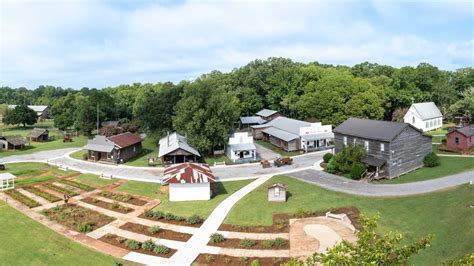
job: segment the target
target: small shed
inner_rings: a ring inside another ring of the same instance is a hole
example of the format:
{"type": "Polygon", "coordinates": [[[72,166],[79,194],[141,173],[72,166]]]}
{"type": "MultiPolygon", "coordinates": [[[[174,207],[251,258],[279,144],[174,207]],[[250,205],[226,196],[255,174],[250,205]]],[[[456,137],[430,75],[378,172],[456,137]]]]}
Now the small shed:
{"type": "Polygon", "coordinates": [[[0,191],[8,190],[10,189],[14,189],[15,181],[16,176],[10,173],[0,173],[0,191]]]}
{"type": "Polygon", "coordinates": [[[28,143],[28,141],[22,136],[17,135],[15,136],[0,136],[0,150],[20,150],[24,148],[28,143]]]}
{"type": "Polygon", "coordinates": [[[286,202],[286,193],[288,188],[287,185],[279,183],[275,183],[269,186],[268,187],[268,201],[273,202],[286,202]]]}
{"type": "Polygon", "coordinates": [[[39,142],[44,142],[49,140],[49,132],[47,129],[41,128],[34,128],[26,137],[32,141],[39,142]]]}
{"type": "Polygon", "coordinates": [[[214,190],[215,177],[207,164],[189,163],[180,163],[182,164],[177,164],[167,167],[164,171],[162,182],[161,181],[162,186],[168,186],[169,198],[170,201],[182,201],[205,200],[210,200],[214,190]]]}

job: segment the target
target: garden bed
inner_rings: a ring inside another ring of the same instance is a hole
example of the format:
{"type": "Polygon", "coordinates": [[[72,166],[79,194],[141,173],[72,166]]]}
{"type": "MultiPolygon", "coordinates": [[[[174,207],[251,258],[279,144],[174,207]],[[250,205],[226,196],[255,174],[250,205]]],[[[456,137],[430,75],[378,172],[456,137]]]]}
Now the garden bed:
{"type": "Polygon", "coordinates": [[[79,195],[78,193],[72,191],[55,185],[50,183],[43,183],[42,185],[47,188],[62,194],[65,195],[67,195],[71,197],[79,195]]]}
{"type": "Polygon", "coordinates": [[[83,184],[81,183],[66,179],[58,179],[57,181],[64,184],[74,187],[75,187],[81,190],[87,191],[91,191],[95,190],[95,188],[88,185],[83,184]]]}
{"type": "Polygon", "coordinates": [[[163,239],[175,240],[178,241],[183,241],[185,242],[190,239],[192,235],[191,234],[183,233],[178,232],[170,230],[160,228],[158,232],[154,232],[153,230],[158,228],[156,228],[150,227],[139,224],[127,222],[127,223],[121,226],[120,229],[121,229],[152,237],[163,239]]]}
{"type": "Polygon", "coordinates": [[[50,219],[55,221],[71,229],[79,232],[86,233],[90,232],[107,224],[108,224],[116,219],[95,211],[72,204],[68,204],[66,205],[60,205],[47,210],[43,210],[41,213],[50,219]]]}
{"type": "Polygon", "coordinates": [[[107,191],[102,191],[98,193],[97,194],[97,195],[114,200],[122,202],[127,203],[138,206],[142,206],[148,203],[147,202],[147,201],[139,199],[129,194],[125,194],[115,193],[107,191]]]}
{"type": "Polygon", "coordinates": [[[244,239],[228,238],[221,242],[213,242],[209,241],[208,246],[214,246],[227,248],[248,249],[253,249],[262,250],[266,249],[275,250],[287,250],[290,248],[289,241],[281,238],[269,240],[258,240],[244,239]]]}
{"type": "Polygon", "coordinates": [[[326,212],[330,211],[333,213],[338,214],[345,213],[351,221],[354,227],[359,230],[363,228],[362,227],[359,221],[360,211],[355,207],[352,206],[348,207],[344,207],[333,209],[320,210],[316,211],[305,212],[301,212],[290,214],[275,214],[272,216],[273,224],[270,226],[242,226],[226,224],[221,224],[218,230],[223,231],[243,232],[256,233],[285,233],[289,232],[289,219],[302,218],[321,216],[324,216],[326,212]]]}
{"type": "Polygon", "coordinates": [[[106,243],[131,251],[145,254],[149,255],[162,257],[166,258],[170,258],[176,251],[175,249],[167,248],[169,252],[165,253],[158,253],[143,248],[143,243],[142,243],[135,241],[133,242],[138,243],[138,246],[131,248],[129,244],[128,244],[130,240],[127,239],[113,234],[108,234],[98,239],[106,243]]]}
{"type": "Polygon", "coordinates": [[[113,211],[121,213],[129,213],[133,211],[134,209],[127,207],[122,205],[117,202],[111,203],[100,200],[95,198],[90,197],[80,200],[83,202],[99,207],[113,211]]]}
{"type": "Polygon", "coordinates": [[[246,265],[254,265],[267,266],[280,265],[284,263],[289,261],[289,258],[267,257],[263,258],[253,257],[236,257],[224,255],[204,254],[200,254],[192,264],[196,263],[199,265],[231,265],[235,266],[246,265]]]}
{"type": "Polygon", "coordinates": [[[154,221],[159,221],[165,223],[173,224],[177,225],[195,227],[199,228],[202,224],[204,221],[204,219],[200,217],[195,215],[187,217],[182,216],[178,216],[170,213],[164,213],[160,211],[147,210],[138,217],[154,221]]]}
{"type": "Polygon", "coordinates": [[[61,198],[42,190],[36,187],[32,186],[25,186],[21,188],[40,197],[45,199],[50,202],[56,202],[61,200],[61,198]]]}
{"type": "Polygon", "coordinates": [[[16,190],[8,190],[4,192],[6,193],[6,194],[15,200],[21,203],[30,208],[34,208],[40,206],[41,206],[41,204],[30,198],[20,192],[16,190]]]}

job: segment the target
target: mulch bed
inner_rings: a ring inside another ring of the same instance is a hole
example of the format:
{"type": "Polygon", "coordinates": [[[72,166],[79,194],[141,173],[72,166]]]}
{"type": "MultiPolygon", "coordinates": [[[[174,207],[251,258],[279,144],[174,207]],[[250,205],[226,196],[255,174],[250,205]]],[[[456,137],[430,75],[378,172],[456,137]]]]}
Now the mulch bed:
{"type": "Polygon", "coordinates": [[[120,229],[121,229],[152,237],[163,239],[166,239],[179,241],[183,241],[185,242],[191,238],[193,236],[190,234],[177,232],[175,231],[165,229],[161,229],[159,232],[155,233],[151,233],[149,230],[150,227],[139,224],[127,222],[127,223],[121,226],[120,229]]]}
{"type": "Polygon", "coordinates": [[[149,255],[167,258],[169,258],[178,250],[172,249],[170,248],[168,253],[166,254],[158,254],[151,251],[140,248],[140,249],[135,250],[128,248],[125,242],[127,239],[118,236],[113,234],[108,234],[98,239],[104,242],[127,250],[136,252],[149,255]]]}
{"type": "Polygon", "coordinates": [[[83,224],[88,224],[92,227],[92,231],[105,225],[115,220],[115,218],[110,217],[95,211],[72,204],[68,204],[66,205],[62,205],[40,212],[51,220],[53,220],[77,232],[77,226],[83,224]]]}
{"type": "Polygon", "coordinates": [[[118,203],[111,203],[103,201],[90,197],[80,200],[83,202],[96,206],[113,211],[126,214],[131,212],[135,210],[134,209],[121,205],[118,203]],[[119,206],[117,207],[112,207],[114,206],[119,206]]]}
{"type": "Polygon", "coordinates": [[[281,246],[265,247],[263,244],[265,240],[255,240],[256,244],[255,246],[249,247],[240,246],[240,241],[241,243],[242,239],[238,239],[228,238],[227,239],[221,242],[213,243],[215,242],[209,242],[208,245],[210,246],[214,246],[227,248],[246,249],[256,249],[261,250],[265,249],[274,250],[286,250],[290,248],[289,242],[290,241],[286,240],[286,244],[281,246]]]}
{"type": "Polygon", "coordinates": [[[116,197],[118,194],[118,196],[123,195],[128,195],[130,194],[124,194],[108,191],[102,191],[102,194],[100,191],[98,194],[99,196],[122,202],[138,206],[142,206],[148,203],[148,201],[143,200],[130,195],[131,196],[131,199],[126,201],[121,200],[120,197],[116,197]]]}
{"type": "Polygon", "coordinates": [[[202,224],[203,223],[197,224],[189,224],[185,221],[173,220],[167,220],[163,218],[159,219],[158,218],[146,217],[143,212],[140,216],[137,217],[141,218],[146,219],[154,221],[159,221],[159,222],[171,224],[183,226],[194,227],[199,228],[202,224]]]}
{"type": "Polygon", "coordinates": [[[289,258],[267,257],[269,258],[245,257],[236,257],[224,255],[204,254],[200,254],[193,263],[196,263],[200,265],[227,265],[238,266],[251,265],[254,260],[258,260],[259,264],[258,265],[264,266],[268,266],[279,265],[288,261],[289,261],[289,258]]]}
{"type": "Polygon", "coordinates": [[[320,216],[324,216],[326,212],[330,211],[333,213],[338,214],[345,213],[351,221],[353,225],[357,230],[361,230],[362,226],[359,220],[360,212],[357,208],[353,206],[345,207],[324,210],[307,212],[296,215],[297,214],[276,214],[272,216],[273,224],[270,226],[244,226],[225,224],[221,224],[218,230],[223,231],[243,232],[256,233],[289,233],[289,219],[303,218],[320,216]]]}

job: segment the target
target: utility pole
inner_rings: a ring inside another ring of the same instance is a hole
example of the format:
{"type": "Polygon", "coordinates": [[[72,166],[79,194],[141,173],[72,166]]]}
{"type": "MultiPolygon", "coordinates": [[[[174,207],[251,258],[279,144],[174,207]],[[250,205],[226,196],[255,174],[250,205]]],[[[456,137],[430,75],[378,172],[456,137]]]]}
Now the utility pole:
{"type": "Polygon", "coordinates": [[[97,103],[97,133],[95,134],[99,135],[99,103],[97,103]]]}

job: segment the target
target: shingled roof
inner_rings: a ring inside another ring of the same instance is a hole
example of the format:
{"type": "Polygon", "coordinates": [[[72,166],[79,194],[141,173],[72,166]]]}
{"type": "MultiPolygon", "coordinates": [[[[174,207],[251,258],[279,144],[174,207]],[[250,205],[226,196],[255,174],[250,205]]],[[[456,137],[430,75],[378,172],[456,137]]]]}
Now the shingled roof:
{"type": "Polygon", "coordinates": [[[125,148],[136,144],[142,142],[142,139],[138,136],[134,134],[129,132],[125,132],[120,134],[109,137],[108,140],[112,141],[114,143],[120,148],[125,148]]]}
{"type": "Polygon", "coordinates": [[[0,136],[0,139],[4,139],[5,140],[9,143],[15,146],[21,145],[25,145],[29,143],[28,142],[24,137],[19,135],[14,135],[16,136],[0,136]]]}
{"type": "Polygon", "coordinates": [[[458,132],[467,137],[470,137],[474,135],[474,125],[470,125],[472,126],[461,127],[463,128],[457,128],[450,130],[448,134],[449,134],[455,131],[458,132]]]}
{"type": "Polygon", "coordinates": [[[211,183],[216,181],[214,176],[211,170],[207,164],[189,163],[183,163],[177,164],[165,168],[163,176],[162,184],[165,185],[172,183],[177,183],[181,184],[186,183],[211,183]]]}
{"type": "Polygon", "coordinates": [[[35,128],[26,136],[32,138],[37,138],[44,134],[48,134],[48,130],[43,128],[35,128]]]}

